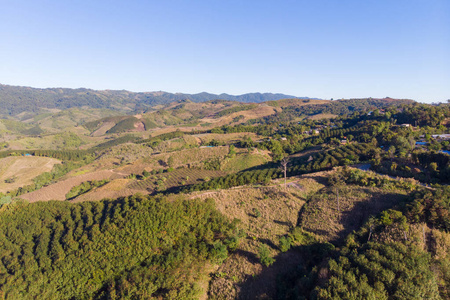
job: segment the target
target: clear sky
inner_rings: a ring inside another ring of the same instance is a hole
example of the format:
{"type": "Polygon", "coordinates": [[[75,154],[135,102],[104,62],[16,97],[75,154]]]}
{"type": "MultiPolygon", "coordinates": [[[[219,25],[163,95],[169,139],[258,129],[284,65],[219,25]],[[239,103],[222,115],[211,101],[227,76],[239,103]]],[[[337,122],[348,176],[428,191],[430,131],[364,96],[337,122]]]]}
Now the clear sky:
{"type": "Polygon", "coordinates": [[[328,99],[367,97],[409,98],[424,102],[450,100],[450,0],[319,0],[299,1],[229,0],[142,1],[90,0],[0,0],[0,83],[36,87],[59,87],[105,89],[124,89],[134,91],[158,91],[194,93],[202,92],[238,94],[253,92],[275,92],[328,99]]]}

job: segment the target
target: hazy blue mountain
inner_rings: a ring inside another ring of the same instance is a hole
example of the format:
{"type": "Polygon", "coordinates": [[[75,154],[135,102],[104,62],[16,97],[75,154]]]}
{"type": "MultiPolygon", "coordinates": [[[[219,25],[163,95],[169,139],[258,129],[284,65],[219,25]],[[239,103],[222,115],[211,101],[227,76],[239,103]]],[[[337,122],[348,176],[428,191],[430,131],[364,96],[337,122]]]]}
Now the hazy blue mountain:
{"type": "Polygon", "coordinates": [[[175,101],[184,100],[188,99],[194,102],[201,102],[219,99],[224,100],[230,100],[244,102],[252,102],[256,103],[287,98],[293,98],[310,99],[307,97],[297,97],[290,95],[266,93],[250,93],[236,96],[227,94],[223,94],[217,95],[204,92],[196,94],[173,93],[161,92],[131,92],[123,90],[94,90],[82,88],[77,89],[61,88],[47,88],[45,89],[26,87],[4,85],[0,84],[0,115],[15,115],[25,112],[39,112],[41,108],[53,109],[51,108],[63,109],[86,106],[93,108],[104,108],[125,111],[138,111],[159,104],[166,104],[175,101]]]}

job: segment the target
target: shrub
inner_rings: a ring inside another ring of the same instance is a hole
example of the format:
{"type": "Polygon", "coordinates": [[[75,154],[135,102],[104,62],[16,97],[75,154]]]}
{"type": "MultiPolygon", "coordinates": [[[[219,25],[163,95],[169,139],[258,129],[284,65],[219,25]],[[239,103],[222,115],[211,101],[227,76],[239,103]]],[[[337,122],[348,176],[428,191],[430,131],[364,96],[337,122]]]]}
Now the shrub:
{"type": "Polygon", "coordinates": [[[265,244],[261,244],[258,250],[258,257],[261,263],[267,267],[271,265],[275,262],[275,259],[270,256],[270,251],[267,245],[265,244]]]}

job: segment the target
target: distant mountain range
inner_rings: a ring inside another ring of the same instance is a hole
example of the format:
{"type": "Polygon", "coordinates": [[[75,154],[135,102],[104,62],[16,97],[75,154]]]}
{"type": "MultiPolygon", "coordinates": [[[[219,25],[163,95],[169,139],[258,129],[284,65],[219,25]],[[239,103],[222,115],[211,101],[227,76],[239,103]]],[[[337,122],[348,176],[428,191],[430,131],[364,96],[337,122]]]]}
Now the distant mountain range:
{"type": "Polygon", "coordinates": [[[77,89],[61,88],[48,88],[44,89],[5,85],[0,84],[0,115],[16,115],[25,112],[37,113],[42,109],[67,109],[73,107],[81,107],[85,106],[93,108],[102,108],[123,111],[140,111],[153,106],[181,100],[189,100],[195,102],[201,102],[213,100],[229,100],[250,103],[258,103],[268,101],[290,98],[309,99],[316,99],[318,98],[299,97],[276,93],[250,93],[236,96],[227,94],[223,94],[217,95],[204,92],[203,93],[193,94],[158,92],[131,92],[123,90],[94,90],[82,88],[77,89]]]}

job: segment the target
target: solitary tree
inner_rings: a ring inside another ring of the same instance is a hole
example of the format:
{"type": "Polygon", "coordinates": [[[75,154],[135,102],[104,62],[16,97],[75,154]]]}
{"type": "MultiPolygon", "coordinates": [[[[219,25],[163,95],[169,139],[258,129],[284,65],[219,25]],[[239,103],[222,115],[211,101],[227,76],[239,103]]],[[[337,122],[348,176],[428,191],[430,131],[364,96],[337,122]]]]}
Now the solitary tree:
{"type": "Polygon", "coordinates": [[[343,184],[344,180],[342,173],[338,171],[335,172],[329,176],[328,180],[332,188],[334,188],[336,195],[336,199],[337,205],[338,215],[340,215],[340,208],[339,189],[342,184],[343,184]]]}
{"type": "Polygon", "coordinates": [[[287,189],[287,167],[289,164],[289,157],[284,157],[280,162],[281,166],[280,167],[283,171],[284,172],[285,190],[287,189]]]}

